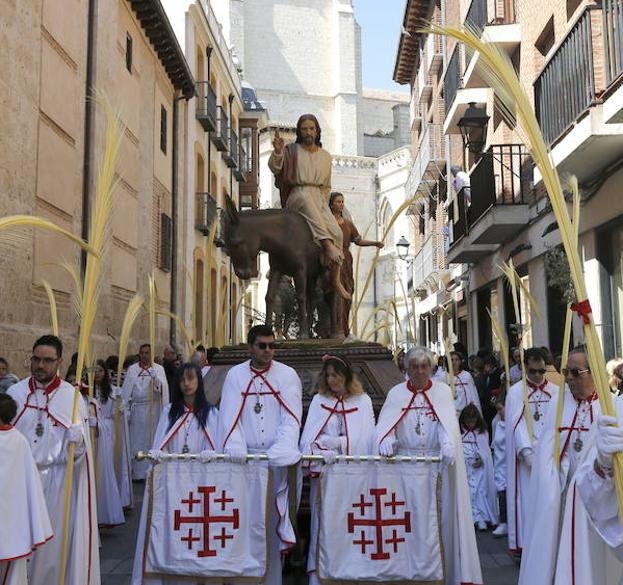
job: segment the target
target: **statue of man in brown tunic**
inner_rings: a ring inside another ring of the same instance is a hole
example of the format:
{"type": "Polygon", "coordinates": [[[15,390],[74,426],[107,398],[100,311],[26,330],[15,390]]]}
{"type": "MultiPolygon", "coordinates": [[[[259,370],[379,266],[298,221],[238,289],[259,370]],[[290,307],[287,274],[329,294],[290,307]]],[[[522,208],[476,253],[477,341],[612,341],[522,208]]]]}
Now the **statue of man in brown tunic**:
{"type": "Polygon", "coordinates": [[[325,261],[331,269],[331,281],[337,293],[344,298],[350,299],[351,295],[344,289],[339,277],[339,265],[343,262],[342,239],[342,231],[328,205],[328,200],[331,189],[331,176],[332,156],[322,148],[320,127],[317,118],[309,113],[299,117],[296,130],[296,142],[286,146],[282,137],[276,131],[273,143],[274,150],[269,160],[269,167],[275,176],[275,184],[279,188],[282,207],[300,213],[306,220],[310,227],[315,243],[322,247],[325,261]]]}

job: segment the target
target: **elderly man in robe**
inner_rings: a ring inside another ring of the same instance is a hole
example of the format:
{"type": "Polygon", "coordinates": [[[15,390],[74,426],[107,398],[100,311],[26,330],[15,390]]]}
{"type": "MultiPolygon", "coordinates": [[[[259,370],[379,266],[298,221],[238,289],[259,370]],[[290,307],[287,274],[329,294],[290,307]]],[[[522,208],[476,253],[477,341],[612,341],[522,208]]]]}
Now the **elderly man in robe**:
{"type": "Polygon", "coordinates": [[[605,580],[602,571],[608,551],[589,519],[586,509],[577,489],[576,472],[590,458],[600,411],[595,385],[584,348],[577,348],[570,352],[566,366],[563,371],[569,390],[564,389],[558,399],[563,399],[561,425],[556,425],[557,409],[554,404],[548,409],[532,466],[529,489],[530,513],[526,518],[524,544],[519,581],[519,585],[600,585],[613,582],[605,580]],[[558,452],[554,453],[555,433],[560,435],[558,452]]]}
{"type": "MultiPolygon", "coordinates": [[[[433,354],[422,346],[408,350],[405,360],[409,380],[393,387],[389,392],[379,416],[377,427],[377,443],[379,453],[384,456],[403,455],[435,456],[441,454],[442,462],[441,517],[446,585],[454,585],[458,583],[483,584],[477,547],[461,437],[451,390],[445,383],[431,380],[432,372],[435,363],[433,354]]],[[[431,473],[438,473],[437,467],[431,467],[431,473]]]]}
{"type": "Polygon", "coordinates": [[[299,213],[305,218],[311,230],[314,241],[322,248],[325,260],[331,270],[331,281],[339,295],[349,300],[351,296],[343,286],[339,277],[339,265],[343,260],[343,236],[342,231],[329,207],[329,196],[331,189],[331,155],[322,148],[320,127],[317,118],[309,113],[299,117],[296,129],[296,141],[286,146],[282,137],[276,132],[273,142],[274,150],[268,162],[269,167],[275,176],[275,183],[280,192],[281,203],[282,207],[299,213]]]}

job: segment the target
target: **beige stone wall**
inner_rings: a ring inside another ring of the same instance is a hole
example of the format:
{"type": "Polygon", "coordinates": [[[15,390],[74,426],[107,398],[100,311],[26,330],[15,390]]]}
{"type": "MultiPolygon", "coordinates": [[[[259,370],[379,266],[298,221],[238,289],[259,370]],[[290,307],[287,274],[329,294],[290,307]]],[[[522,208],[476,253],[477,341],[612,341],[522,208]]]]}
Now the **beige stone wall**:
{"type": "MultiPolygon", "coordinates": [[[[41,215],[79,234],[82,228],[82,187],[83,175],[87,33],[87,2],[67,0],[61,12],[55,0],[30,0],[18,3],[3,3],[2,51],[0,55],[0,114],[4,121],[0,141],[0,216],[21,213],[41,215]]],[[[98,3],[96,84],[119,112],[126,127],[117,170],[119,184],[115,197],[111,237],[104,265],[100,303],[93,336],[93,353],[101,358],[117,351],[117,340],[127,302],[135,292],[147,293],[147,276],[154,270],[162,303],[168,304],[170,293],[170,275],[157,267],[159,254],[156,238],[161,212],[171,213],[172,134],[173,88],[162,66],[125,0],[98,3]],[[168,114],[167,154],[160,152],[160,108],[164,105],[168,114]],[[128,73],[125,63],[125,45],[128,32],[133,38],[133,70],[128,73]]],[[[0,268],[5,276],[0,283],[0,354],[8,358],[17,374],[25,374],[25,360],[36,337],[50,330],[49,308],[41,283],[44,278],[53,286],[59,307],[60,334],[66,345],[67,360],[75,349],[78,321],[71,307],[72,283],[58,263],[66,261],[77,266],[80,256],[76,246],[58,236],[21,229],[20,238],[1,245],[0,268]]],[[[104,108],[95,104],[93,179],[104,147],[104,108]]],[[[132,348],[149,337],[146,319],[141,318],[134,330],[132,348]]],[[[168,319],[159,321],[159,352],[168,338],[168,319]]]]}

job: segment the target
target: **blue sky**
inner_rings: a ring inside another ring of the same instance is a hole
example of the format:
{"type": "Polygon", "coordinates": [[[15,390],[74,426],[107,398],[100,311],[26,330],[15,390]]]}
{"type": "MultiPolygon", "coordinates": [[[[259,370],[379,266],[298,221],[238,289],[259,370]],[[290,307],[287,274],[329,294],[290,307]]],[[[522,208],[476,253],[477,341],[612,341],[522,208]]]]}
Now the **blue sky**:
{"type": "Polygon", "coordinates": [[[363,86],[367,88],[375,88],[408,91],[408,86],[401,86],[393,82],[392,78],[399,38],[405,7],[405,0],[353,0],[356,18],[362,29],[362,36],[363,86]]]}

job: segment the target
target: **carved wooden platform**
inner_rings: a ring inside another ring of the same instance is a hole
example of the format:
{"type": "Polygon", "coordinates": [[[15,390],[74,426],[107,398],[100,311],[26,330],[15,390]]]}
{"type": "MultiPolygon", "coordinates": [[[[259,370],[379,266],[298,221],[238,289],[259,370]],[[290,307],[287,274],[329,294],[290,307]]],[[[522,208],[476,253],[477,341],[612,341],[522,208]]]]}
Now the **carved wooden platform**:
{"type": "MultiPolygon", "coordinates": [[[[302,380],[304,413],[316,391],[317,380],[322,366],[322,356],[326,354],[336,355],[349,363],[359,378],[365,390],[371,397],[377,415],[390,388],[405,380],[393,360],[392,352],[382,345],[373,343],[362,343],[342,344],[333,340],[309,340],[307,341],[278,343],[275,353],[275,359],[288,365],[295,369],[302,380]]],[[[215,356],[214,365],[204,379],[208,398],[214,405],[218,403],[225,376],[230,367],[249,359],[249,353],[246,346],[226,347],[215,356]]]]}

